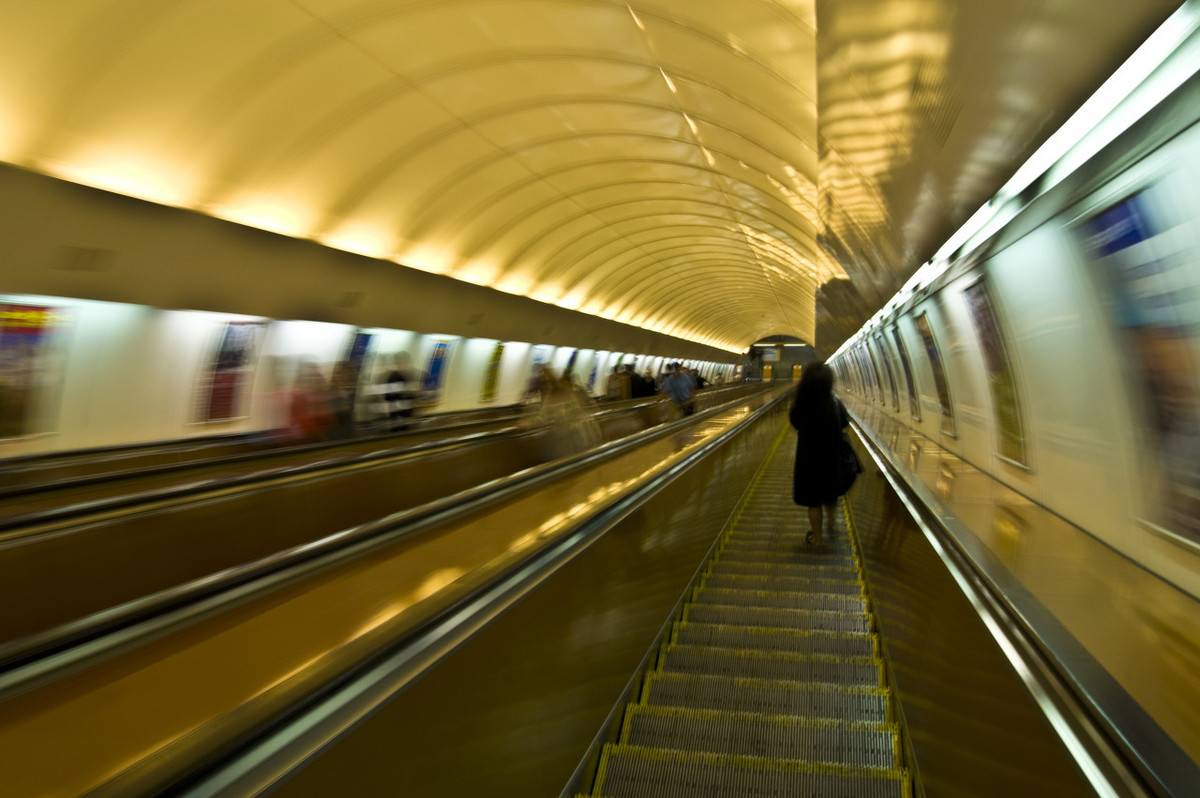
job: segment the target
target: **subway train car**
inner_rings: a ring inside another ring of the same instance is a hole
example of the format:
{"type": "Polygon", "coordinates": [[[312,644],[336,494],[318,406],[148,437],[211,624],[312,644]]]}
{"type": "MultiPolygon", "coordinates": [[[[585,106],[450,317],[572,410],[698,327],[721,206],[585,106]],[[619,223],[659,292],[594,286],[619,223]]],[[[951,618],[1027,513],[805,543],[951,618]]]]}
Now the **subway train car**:
{"type": "Polygon", "coordinates": [[[1030,624],[1052,656],[1068,661],[1076,643],[1088,651],[1076,664],[1098,662],[1171,739],[1197,756],[1194,668],[1200,657],[1195,608],[1200,592],[1200,124],[1200,40],[1193,31],[1171,49],[1161,64],[1129,82],[1138,87],[1104,113],[1072,120],[1085,131],[1066,146],[1048,142],[1051,161],[1024,171],[829,360],[838,375],[838,387],[864,433],[942,517],[958,527],[958,546],[984,566],[1027,619],[1048,611],[1049,625],[1030,624]]]}

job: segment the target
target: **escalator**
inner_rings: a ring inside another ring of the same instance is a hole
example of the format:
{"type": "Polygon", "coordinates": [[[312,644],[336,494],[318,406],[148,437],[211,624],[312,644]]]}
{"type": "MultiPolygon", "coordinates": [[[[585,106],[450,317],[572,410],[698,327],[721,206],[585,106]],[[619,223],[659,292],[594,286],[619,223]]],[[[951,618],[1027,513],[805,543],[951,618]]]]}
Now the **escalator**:
{"type": "Polygon", "coordinates": [[[720,541],[644,677],[634,701],[625,706],[615,741],[604,745],[588,796],[738,796],[751,795],[912,796],[895,708],[862,575],[853,526],[844,522],[820,547],[801,544],[805,512],[791,503],[790,454],[781,437],[720,541]]]}

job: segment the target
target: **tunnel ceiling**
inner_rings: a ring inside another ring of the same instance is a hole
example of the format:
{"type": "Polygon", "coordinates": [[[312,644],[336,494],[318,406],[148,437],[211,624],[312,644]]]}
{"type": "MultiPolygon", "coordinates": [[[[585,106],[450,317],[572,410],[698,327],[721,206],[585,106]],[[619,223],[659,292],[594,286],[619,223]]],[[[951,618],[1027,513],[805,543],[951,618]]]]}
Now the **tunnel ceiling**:
{"type": "Polygon", "coordinates": [[[798,335],[828,353],[875,311],[1179,2],[1023,0],[638,0],[56,0],[44,3],[6,2],[0,10],[0,160],[60,177],[322,243],[731,350],[773,334],[798,335]]]}

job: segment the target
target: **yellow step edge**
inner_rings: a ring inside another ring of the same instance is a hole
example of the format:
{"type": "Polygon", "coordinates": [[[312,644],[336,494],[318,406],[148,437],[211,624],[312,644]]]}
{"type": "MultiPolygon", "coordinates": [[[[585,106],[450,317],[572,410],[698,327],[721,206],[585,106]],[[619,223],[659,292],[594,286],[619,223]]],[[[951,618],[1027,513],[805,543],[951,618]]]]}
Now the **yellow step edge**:
{"type": "MultiPolygon", "coordinates": [[[[625,716],[628,718],[635,715],[653,715],[670,718],[719,720],[724,719],[747,720],[764,720],[785,726],[809,729],[820,729],[862,731],[895,734],[899,731],[898,725],[893,721],[878,723],[867,721],[852,721],[829,718],[810,718],[794,715],[711,709],[701,709],[677,706],[660,706],[631,703],[627,705],[625,716]]],[[[628,739],[623,734],[621,740],[628,739]]]]}
{"type": "Polygon", "coordinates": [[[809,639],[835,639],[870,640],[874,657],[881,658],[881,650],[878,632],[846,632],[822,630],[800,630],[783,627],[770,627],[703,623],[681,619],[673,623],[669,643],[677,644],[679,631],[686,626],[709,626],[721,629],[733,629],[742,630],[767,637],[779,637],[809,639]]]}
{"type": "MultiPolygon", "coordinates": [[[[873,634],[876,626],[871,612],[845,612],[833,610],[811,610],[793,609],[792,611],[802,614],[812,614],[827,617],[831,616],[860,619],[865,617],[869,621],[873,634]]],[[[679,620],[689,621],[692,608],[697,606],[696,602],[690,601],[684,604],[679,620]]],[[[734,609],[753,609],[737,605],[719,604],[710,604],[709,607],[724,607],[734,609]]],[[[790,608],[764,608],[771,609],[787,610],[790,608]]]]}
{"type": "MultiPolygon", "coordinates": [[[[891,691],[887,686],[843,685],[832,683],[819,683],[780,679],[765,679],[752,677],[708,675],[708,678],[723,679],[740,688],[793,686],[796,691],[815,691],[844,694],[863,695],[891,698],[891,691]]],[[[654,682],[671,677],[688,678],[683,674],[669,674],[652,670],[647,672],[641,693],[643,699],[650,697],[654,682]]],[[[646,703],[642,700],[636,703],[646,703]]]]}
{"type": "MultiPolygon", "coordinates": [[[[868,601],[866,595],[860,596],[847,596],[843,594],[808,591],[749,590],[722,587],[711,589],[715,592],[720,591],[728,591],[751,595],[757,597],[783,597],[801,595],[807,597],[823,599],[839,599],[861,600],[865,605],[868,601]]],[[[694,594],[698,594],[703,589],[698,585],[692,589],[694,594]]]]}
{"type": "MultiPolygon", "coordinates": [[[[902,783],[902,796],[911,798],[911,778],[906,768],[879,768],[850,766],[827,763],[810,763],[799,760],[773,759],[740,755],[730,755],[643,747],[608,743],[602,756],[602,764],[606,764],[608,754],[613,753],[623,753],[635,755],[651,761],[693,763],[727,767],[752,768],[779,772],[804,773],[842,777],[880,778],[902,783]]],[[[604,784],[601,776],[596,783],[599,788],[604,784]]]]}
{"type": "MultiPolygon", "coordinates": [[[[831,655],[815,654],[798,655],[785,652],[766,652],[752,649],[722,648],[721,653],[726,656],[748,659],[754,658],[789,661],[798,663],[803,662],[817,662],[826,664],[875,665],[879,672],[879,687],[887,687],[883,663],[879,657],[840,657],[831,655]]],[[[662,645],[654,670],[661,673],[665,656],[678,650],[680,646],[674,643],[662,645]]],[[[702,649],[707,647],[695,646],[702,649]]]]}
{"type": "MultiPolygon", "coordinates": [[[[822,581],[845,585],[854,585],[858,587],[861,595],[866,596],[866,588],[857,570],[855,578],[837,578],[819,579],[822,581]]],[[[721,574],[720,576],[734,580],[757,580],[766,578],[764,575],[735,574],[721,574]]],[[[707,587],[710,579],[715,576],[712,568],[707,568],[702,574],[697,584],[698,588],[703,589],[707,587]]],[[[801,580],[810,579],[806,576],[785,577],[801,580]]],[[[790,591],[794,592],[804,592],[802,591],[790,591]]]]}

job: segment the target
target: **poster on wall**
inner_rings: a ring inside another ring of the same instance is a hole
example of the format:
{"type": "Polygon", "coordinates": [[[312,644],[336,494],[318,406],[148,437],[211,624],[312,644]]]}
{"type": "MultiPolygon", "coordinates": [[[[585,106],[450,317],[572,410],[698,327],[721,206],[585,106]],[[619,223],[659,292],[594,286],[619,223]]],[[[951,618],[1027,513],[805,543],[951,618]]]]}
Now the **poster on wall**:
{"type": "Polygon", "coordinates": [[[981,280],[965,290],[964,294],[974,322],[983,353],[996,421],[1000,436],[999,446],[1001,456],[1021,465],[1027,464],[1026,445],[1014,374],[1006,346],[1000,330],[985,282],[981,280]]]}
{"type": "Polygon", "coordinates": [[[452,347],[452,341],[437,341],[433,347],[422,382],[422,401],[431,404],[435,404],[441,400],[441,393],[452,347]]]}
{"type": "Polygon", "coordinates": [[[481,402],[490,402],[495,400],[498,390],[501,360],[505,349],[505,343],[497,343],[493,349],[487,368],[480,398],[481,402]]]}
{"type": "Polygon", "coordinates": [[[916,327],[923,343],[933,375],[941,412],[941,428],[944,433],[952,436],[956,435],[953,411],[949,394],[948,384],[939,351],[925,312],[915,318],[916,327]]]}
{"type": "Polygon", "coordinates": [[[0,438],[17,438],[50,431],[57,403],[55,387],[60,382],[55,354],[55,339],[60,327],[57,308],[18,304],[0,304],[0,438]]]}
{"type": "Polygon", "coordinates": [[[898,327],[892,326],[891,332],[905,379],[909,401],[910,416],[917,421],[921,421],[921,411],[919,398],[906,347],[900,335],[898,327]]]}
{"type": "Polygon", "coordinates": [[[247,415],[242,409],[245,390],[250,383],[258,343],[264,326],[263,322],[226,322],[222,327],[216,347],[203,373],[199,417],[200,422],[216,422],[233,420],[247,415]]]}
{"type": "Polygon", "coordinates": [[[364,365],[368,354],[373,334],[360,329],[355,331],[350,340],[343,360],[353,371],[357,375],[362,374],[364,365]]]}
{"type": "Polygon", "coordinates": [[[1200,252],[1193,243],[1170,232],[1175,225],[1166,212],[1171,202],[1151,188],[1133,195],[1084,221],[1078,229],[1087,251],[1096,266],[1109,311],[1130,363],[1131,386],[1140,397],[1145,433],[1162,480],[1161,495],[1153,504],[1152,524],[1200,544],[1200,300],[1200,252]]]}
{"type": "Polygon", "coordinates": [[[595,392],[598,375],[598,371],[600,363],[600,353],[596,353],[593,357],[592,364],[587,384],[587,391],[591,393],[595,392]]]}

